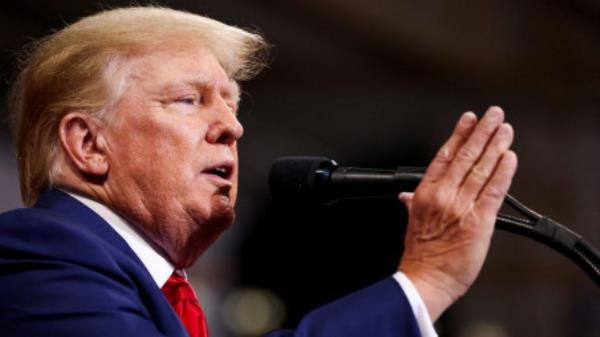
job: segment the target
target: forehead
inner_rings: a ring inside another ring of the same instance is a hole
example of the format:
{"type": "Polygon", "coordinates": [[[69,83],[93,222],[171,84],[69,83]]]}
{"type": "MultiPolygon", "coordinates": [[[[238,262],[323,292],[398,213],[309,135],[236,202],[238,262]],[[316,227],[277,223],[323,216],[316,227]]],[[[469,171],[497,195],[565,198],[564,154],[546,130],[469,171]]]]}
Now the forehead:
{"type": "Polygon", "coordinates": [[[210,50],[200,45],[185,45],[177,44],[170,46],[165,46],[158,49],[150,50],[144,50],[133,57],[129,63],[129,67],[130,77],[140,83],[146,86],[158,87],[171,84],[192,83],[223,87],[224,89],[235,90],[238,86],[226,73],[216,57],[210,50]]]}

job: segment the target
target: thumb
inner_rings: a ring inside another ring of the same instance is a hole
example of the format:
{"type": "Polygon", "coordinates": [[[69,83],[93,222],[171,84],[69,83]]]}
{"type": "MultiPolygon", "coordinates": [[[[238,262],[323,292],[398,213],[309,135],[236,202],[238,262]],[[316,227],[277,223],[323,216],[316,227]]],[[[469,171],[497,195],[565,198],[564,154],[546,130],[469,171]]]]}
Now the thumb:
{"type": "Polygon", "coordinates": [[[410,210],[414,196],[414,193],[412,192],[401,192],[398,197],[401,202],[406,206],[406,208],[410,210]]]}

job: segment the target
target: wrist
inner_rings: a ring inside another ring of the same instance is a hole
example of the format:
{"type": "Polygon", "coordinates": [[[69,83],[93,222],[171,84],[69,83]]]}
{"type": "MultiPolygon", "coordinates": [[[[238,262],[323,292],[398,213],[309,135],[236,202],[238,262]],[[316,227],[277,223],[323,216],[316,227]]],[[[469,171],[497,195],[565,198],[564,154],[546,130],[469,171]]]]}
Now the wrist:
{"type": "Polygon", "coordinates": [[[399,271],[403,272],[413,284],[423,301],[426,307],[432,321],[435,322],[447,308],[451,306],[457,299],[465,293],[465,287],[457,282],[446,274],[438,270],[418,271],[413,268],[401,265],[399,271]]]}

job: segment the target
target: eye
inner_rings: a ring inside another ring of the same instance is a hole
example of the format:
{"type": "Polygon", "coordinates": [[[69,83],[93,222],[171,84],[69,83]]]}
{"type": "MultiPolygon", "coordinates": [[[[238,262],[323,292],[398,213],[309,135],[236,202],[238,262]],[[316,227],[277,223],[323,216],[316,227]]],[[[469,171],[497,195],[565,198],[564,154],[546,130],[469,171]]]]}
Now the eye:
{"type": "Polygon", "coordinates": [[[201,102],[201,98],[198,96],[184,96],[174,100],[175,103],[178,103],[188,105],[199,105],[203,102],[201,102]]]}

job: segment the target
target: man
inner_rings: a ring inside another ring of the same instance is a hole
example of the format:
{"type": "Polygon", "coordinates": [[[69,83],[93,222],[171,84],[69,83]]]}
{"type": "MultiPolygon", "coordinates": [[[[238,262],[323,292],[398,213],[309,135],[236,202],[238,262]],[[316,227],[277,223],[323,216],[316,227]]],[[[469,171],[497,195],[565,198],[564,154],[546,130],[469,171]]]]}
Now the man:
{"type": "MultiPolygon", "coordinates": [[[[262,37],[194,14],[162,8],[134,7],[103,12],[83,19],[42,41],[25,61],[12,92],[11,103],[23,201],[29,207],[0,214],[0,325],[7,336],[185,336],[206,336],[208,332],[202,313],[183,273],[233,222],[237,188],[238,160],[236,143],[244,131],[235,114],[240,94],[236,81],[247,79],[261,69],[262,37]]],[[[431,323],[471,286],[485,259],[497,213],[516,169],[516,155],[509,149],[514,135],[500,108],[492,107],[479,122],[471,111],[462,115],[451,137],[434,158],[416,192],[400,194],[410,213],[404,253],[396,275],[308,314],[296,330],[276,331],[269,336],[435,336],[431,323]]]]}

